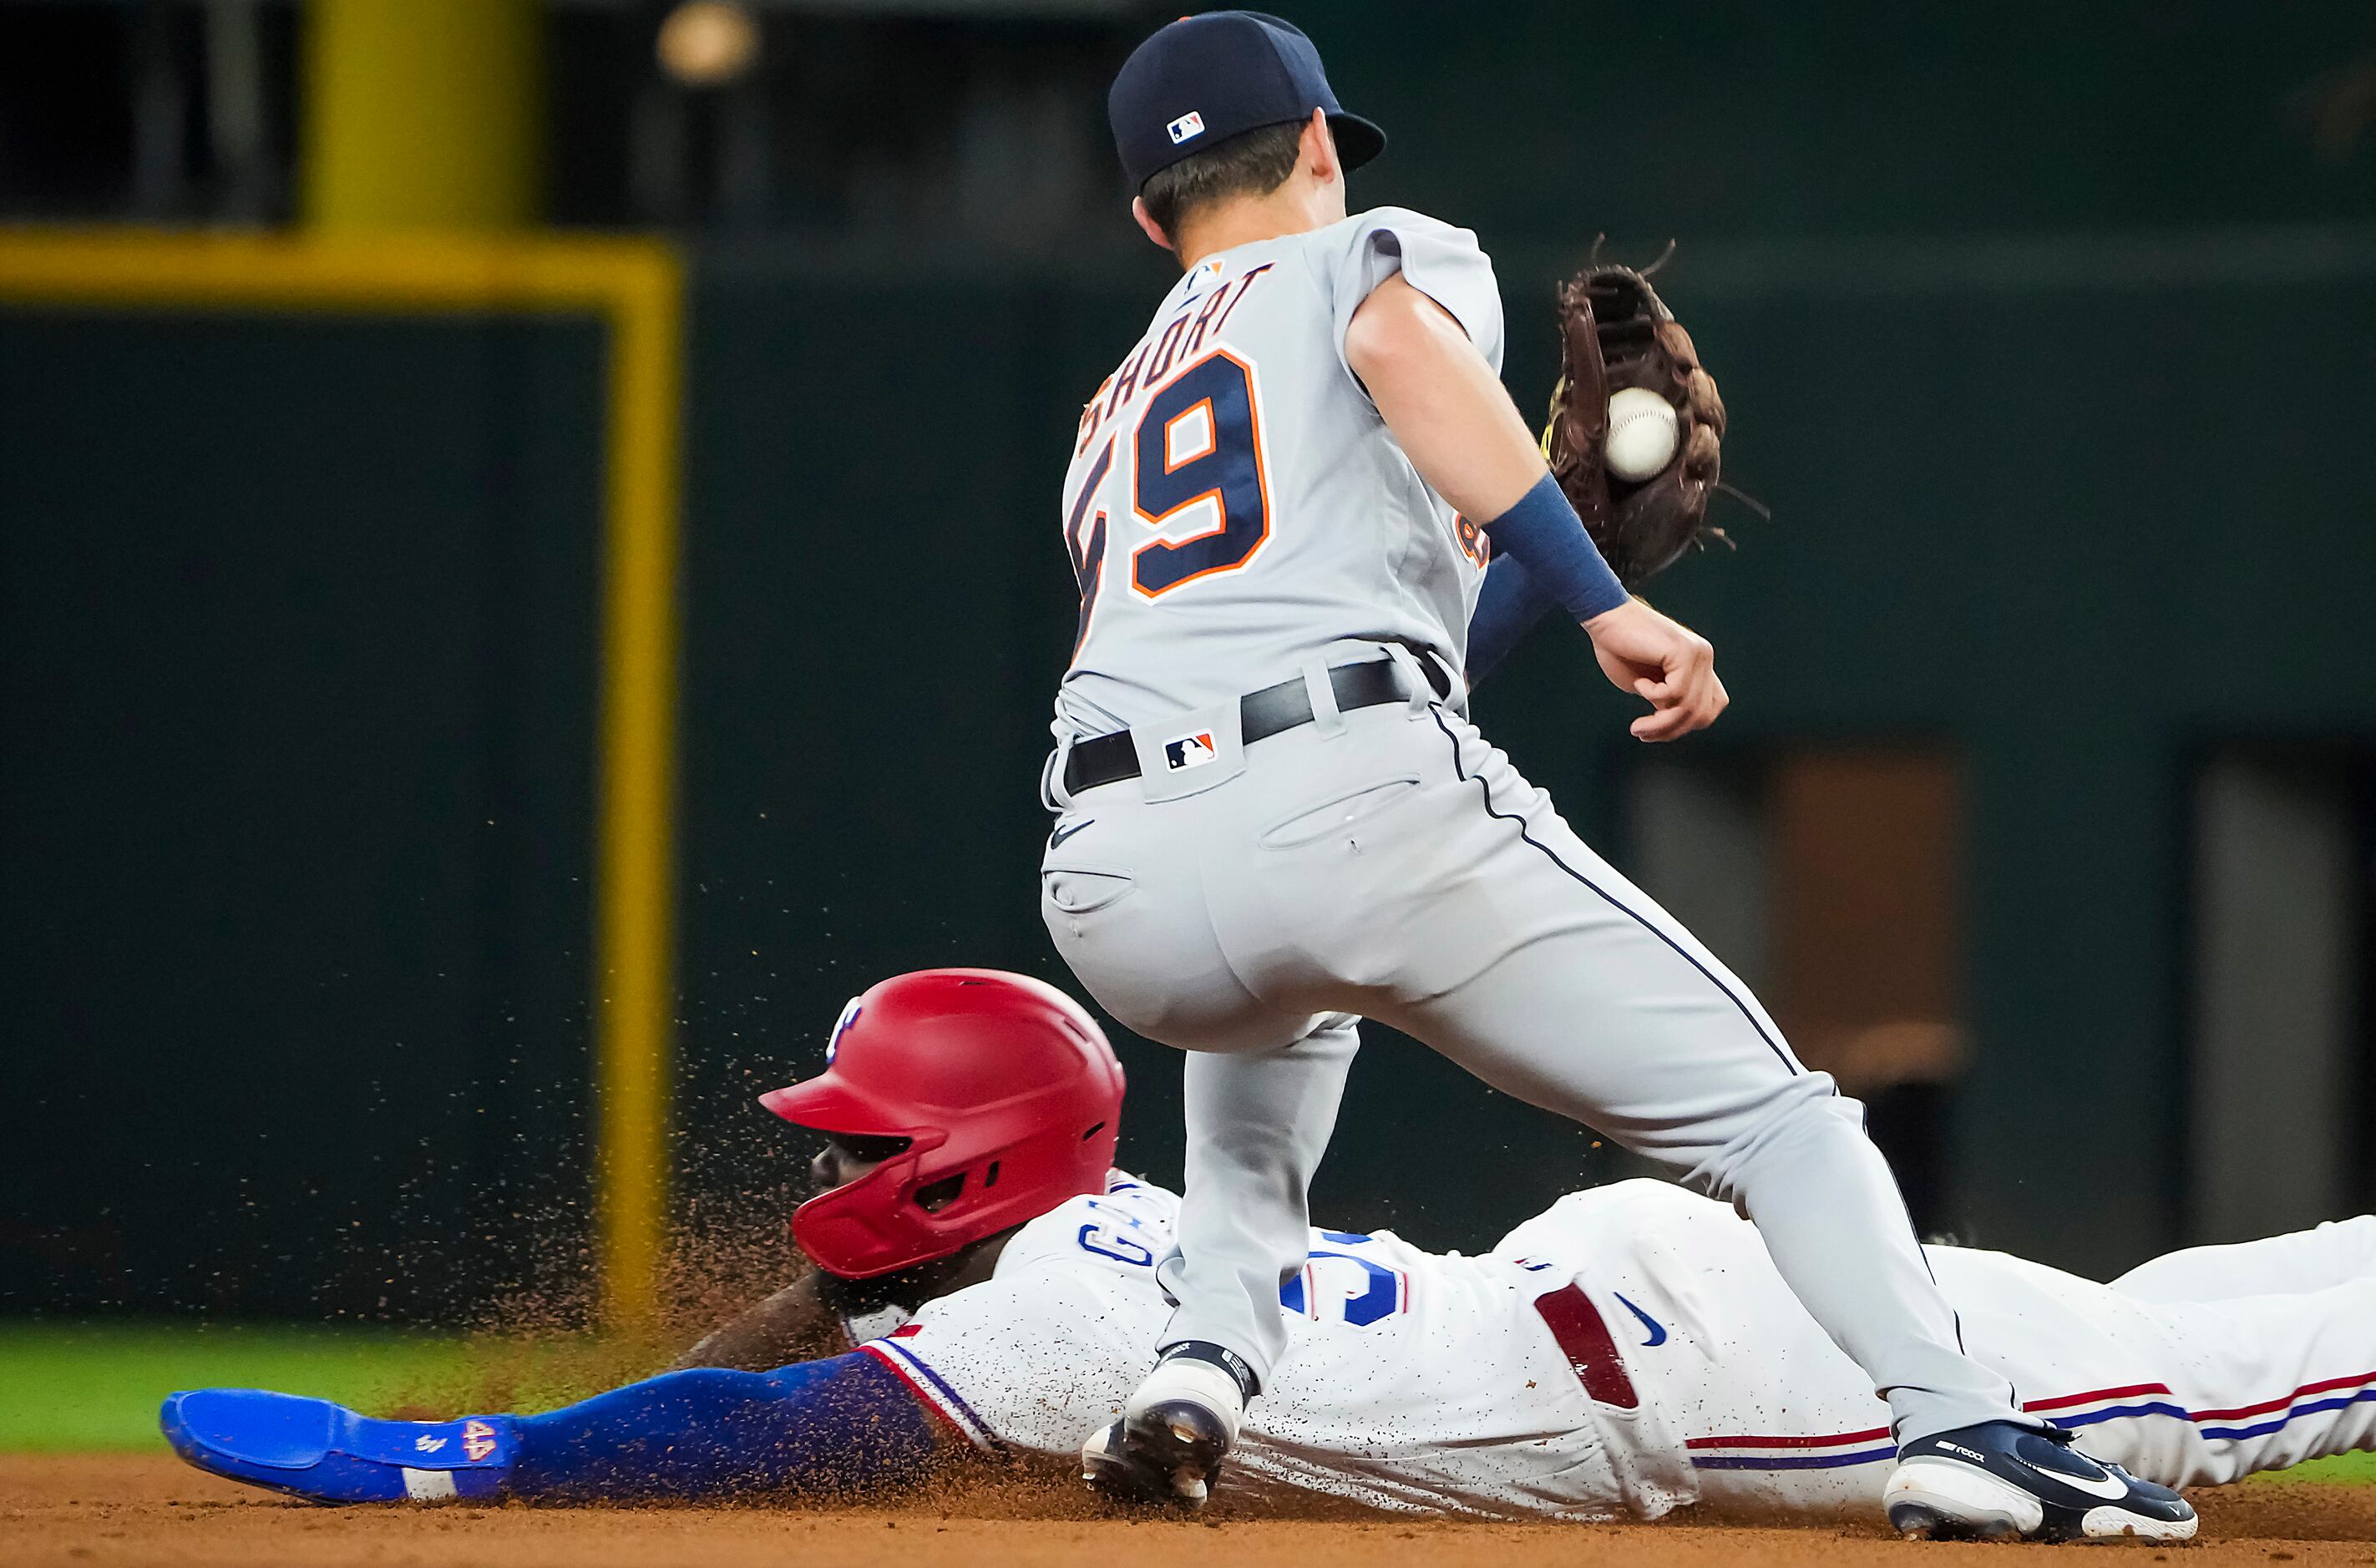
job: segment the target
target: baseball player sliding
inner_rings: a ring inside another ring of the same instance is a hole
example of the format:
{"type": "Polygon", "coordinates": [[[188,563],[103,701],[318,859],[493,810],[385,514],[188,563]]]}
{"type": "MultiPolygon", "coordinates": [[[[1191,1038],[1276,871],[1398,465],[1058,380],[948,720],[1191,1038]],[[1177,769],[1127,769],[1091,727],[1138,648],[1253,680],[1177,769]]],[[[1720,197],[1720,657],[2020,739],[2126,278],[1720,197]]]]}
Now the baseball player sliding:
{"type": "Polygon", "coordinates": [[[1627,593],[1600,554],[1498,379],[1504,327],[1492,268],[1469,232],[1400,208],[1347,216],[1346,173],[1383,149],[1377,127],[1339,109],[1310,40],[1275,17],[1228,10],[1175,21],[1141,44],[1112,83],[1110,117],[1140,226],[1184,271],[1081,417],[1062,508],[1082,597],[1077,650],[1058,693],[1041,912],[1072,971],[1117,1019],[1185,1050],[1186,1186],[1156,1273],[1179,1306],[1151,1340],[1160,1360],[1083,1455],[1097,1482],[1123,1494],[1195,1501],[1240,1438],[1257,1394],[1292,1406],[1265,1423],[1316,1422],[1364,1397],[1293,1363],[1277,1292],[1309,1252],[1305,1192],[1329,1138],[1362,1016],[1391,1024],[1511,1094],[1589,1123],[1747,1217],[1803,1312],[1887,1400],[1887,1508],[1907,1533],[2190,1537],[2195,1516],[2175,1493],[2088,1457],[2033,1408],[2052,1384],[2009,1345],[1995,1366],[1977,1358],[1853,1102],[1801,1063],[1751,992],[1683,928],[1601,860],[1465,717],[1465,685],[1548,603],[1581,624],[1607,676],[1650,704],[1633,733],[1669,741],[1712,722],[1727,702],[1706,642],[1627,593]]]}
{"type": "MultiPolygon", "coordinates": [[[[876,985],[842,1015],[823,1075],[764,1098],[782,1116],[832,1135],[792,1233],[820,1269],[701,1342],[682,1369],[545,1414],[422,1422],[373,1420],[323,1401],[241,1389],[177,1394],[165,1403],[164,1430],[183,1456],[208,1471],[320,1501],[660,1499],[870,1490],[901,1484],[976,1450],[1070,1457],[1081,1429],[1113,1420],[1167,1314],[1156,1266],[1173,1246],[1180,1200],[1109,1169],[1122,1105],[1123,1075],[1094,1021],[1058,992],[1023,977],[955,968],[902,976],[876,985]]],[[[1424,1253],[1390,1235],[1314,1229],[1267,1310],[1288,1344],[1275,1380],[1244,1416],[1225,1491],[1300,1489],[1399,1510],[1487,1517],[1656,1517],[1683,1504],[1812,1517],[1878,1514],[1895,1459],[1885,1405],[1789,1292],[1754,1229],[1719,1205],[1659,1182],[1632,1182],[1564,1198],[1479,1257],[1424,1253]]],[[[1980,1363],[2028,1390],[2031,1409],[2087,1431],[2105,1455],[2169,1486],[2210,1483],[2376,1443],[2376,1217],[2296,1235],[2172,1254],[2103,1287],[2002,1254],[1933,1247],[1928,1256],[1980,1363]]],[[[2051,1515],[2047,1534],[2083,1532],[2085,1510],[2122,1503],[2101,1485],[2051,1515]]]]}

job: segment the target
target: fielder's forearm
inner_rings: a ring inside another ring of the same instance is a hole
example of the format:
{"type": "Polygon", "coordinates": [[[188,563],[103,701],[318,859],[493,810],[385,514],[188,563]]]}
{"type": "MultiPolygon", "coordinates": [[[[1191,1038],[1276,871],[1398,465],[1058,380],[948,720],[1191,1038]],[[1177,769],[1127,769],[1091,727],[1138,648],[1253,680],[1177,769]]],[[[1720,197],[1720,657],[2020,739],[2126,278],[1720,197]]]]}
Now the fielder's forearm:
{"type": "Polygon", "coordinates": [[[1506,553],[1525,564],[1534,591],[1563,608],[1599,640],[1595,621],[1629,603],[1629,595],[1606,563],[1556,480],[1547,472],[1515,505],[1483,525],[1497,555],[1506,553]]]}

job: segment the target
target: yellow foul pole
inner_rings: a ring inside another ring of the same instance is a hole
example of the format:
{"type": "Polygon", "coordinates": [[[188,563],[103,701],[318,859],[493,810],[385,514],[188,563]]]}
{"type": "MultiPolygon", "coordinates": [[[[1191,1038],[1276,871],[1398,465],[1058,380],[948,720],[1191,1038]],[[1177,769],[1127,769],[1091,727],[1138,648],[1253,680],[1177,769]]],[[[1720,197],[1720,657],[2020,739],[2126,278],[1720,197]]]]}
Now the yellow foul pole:
{"type": "Polygon", "coordinates": [[[305,24],[303,217],[310,227],[328,231],[410,229],[484,230],[524,226],[538,217],[543,92],[541,6],[536,0],[311,0],[305,24]]]}
{"type": "Polygon", "coordinates": [[[605,1321],[617,1329],[647,1325],[655,1316],[665,1234],[669,1161],[666,1145],[673,1008],[674,770],[678,645],[676,593],[679,410],[681,406],[681,290],[675,267],[667,265],[634,274],[632,304],[612,316],[613,395],[609,433],[610,526],[607,531],[596,932],[600,1279],[605,1321]]]}

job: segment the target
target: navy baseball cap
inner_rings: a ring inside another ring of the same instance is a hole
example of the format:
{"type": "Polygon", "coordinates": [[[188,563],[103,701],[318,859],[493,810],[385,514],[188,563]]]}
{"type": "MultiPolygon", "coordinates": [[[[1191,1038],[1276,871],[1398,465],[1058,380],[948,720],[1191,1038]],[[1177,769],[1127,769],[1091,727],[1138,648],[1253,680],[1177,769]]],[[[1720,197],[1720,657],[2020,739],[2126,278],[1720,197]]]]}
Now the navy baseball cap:
{"type": "Polygon", "coordinates": [[[1315,108],[1325,112],[1346,169],[1357,168],[1379,155],[1385,144],[1385,134],[1371,121],[1344,113],[1328,84],[1316,48],[1303,32],[1278,17],[1245,10],[1223,10],[1181,18],[1162,28],[1139,45],[1121,68],[1108,95],[1110,121],[1122,163],[1135,191],[1161,170],[1238,133],[1307,119],[1315,108]]]}

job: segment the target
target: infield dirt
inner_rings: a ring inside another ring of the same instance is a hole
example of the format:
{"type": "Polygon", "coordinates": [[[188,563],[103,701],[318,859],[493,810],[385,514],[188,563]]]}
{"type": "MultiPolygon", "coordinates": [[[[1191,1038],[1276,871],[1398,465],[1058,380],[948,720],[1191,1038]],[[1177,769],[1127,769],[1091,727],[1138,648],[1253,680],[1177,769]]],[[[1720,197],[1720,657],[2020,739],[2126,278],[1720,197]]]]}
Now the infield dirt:
{"type": "MultiPolygon", "coordinates": [[[[14,1568],[103,1568],[131,1564],[261,1565],[362,1564],[446,1568],[651,1568],[683,1562],[704,1568],[992,1568],[1011,1563],[1139,1568],[1394,1568],[1422,1563],[1439,1568],[1905,1568],[1923,1558],[1988,1552],[1991,1563],[2080,1548],[1906,1545],[1876,1528],[1764,1528],[1685,1521],[1628,1526],[1495,1525],[1408,1521],[1377,1515],[1256,1519],[1218,1503],[1206,1516],[1188,1521],[1114,1514],[1067,1486],[1022,1483],[962,1488],[899,1507],[318,1509],[200,1476],[165,1456],[0,1457],[0,1561],[14,1568]]],[[[2312,1568],[2376,1564],[2376,1489],[2275,1482],[2197,1493],[2204,1539],[2187,1548],[2098,1548],[2210,1568],[2286,1563],[2312,1568]]]]}

